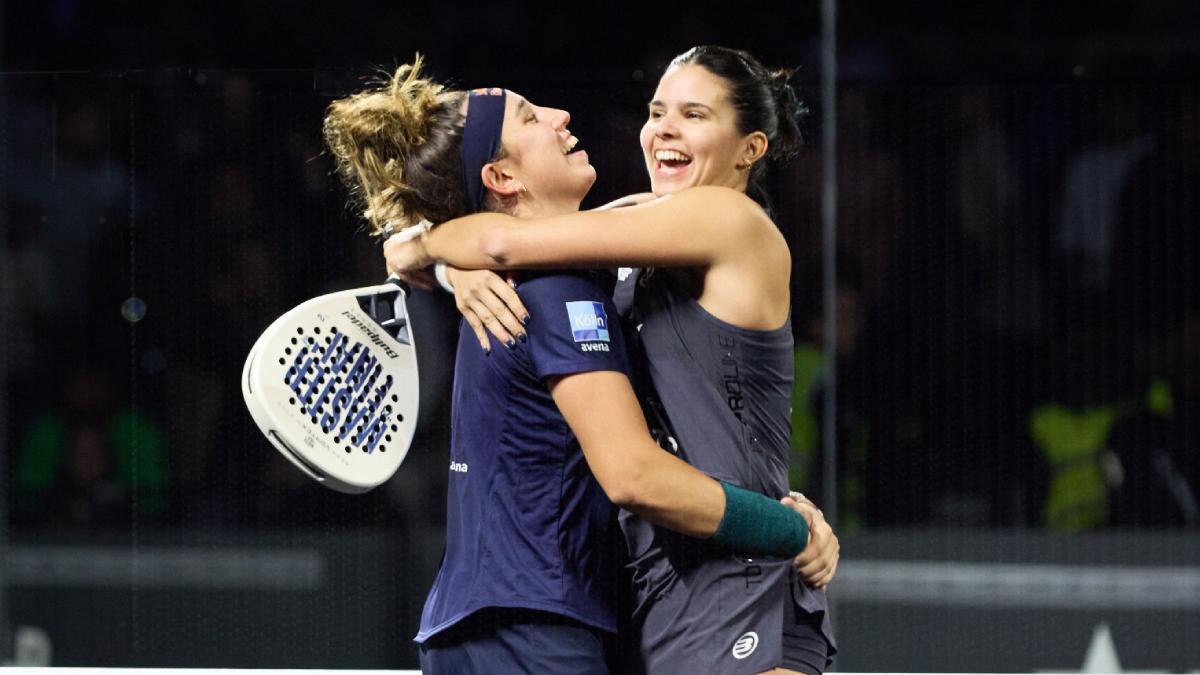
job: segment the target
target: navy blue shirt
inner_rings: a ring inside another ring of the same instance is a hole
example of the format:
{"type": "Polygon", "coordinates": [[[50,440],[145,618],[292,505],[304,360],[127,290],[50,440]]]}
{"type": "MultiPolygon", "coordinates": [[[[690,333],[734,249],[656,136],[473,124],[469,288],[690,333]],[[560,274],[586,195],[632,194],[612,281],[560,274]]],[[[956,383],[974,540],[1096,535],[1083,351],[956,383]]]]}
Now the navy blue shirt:
{"type": "Polygon", "coordinates": [[[617,314],[607,293],[587,274],[550,273],[529,277],[518,286],[518,293],[529,312],[528,341],[509,349],[492,339],[491,354],[482,351],[465,319],[460,326],[454,386],[445,557],[423,609],[418,643],[485,607],[522,607],[561,614],[606,631],[616,630],[615,606],[620,562],[613,557],[619,536],[614,509],[587,466],[580,447],[546,388],[547,377],[606,370],[630,373],[617,314]]]}

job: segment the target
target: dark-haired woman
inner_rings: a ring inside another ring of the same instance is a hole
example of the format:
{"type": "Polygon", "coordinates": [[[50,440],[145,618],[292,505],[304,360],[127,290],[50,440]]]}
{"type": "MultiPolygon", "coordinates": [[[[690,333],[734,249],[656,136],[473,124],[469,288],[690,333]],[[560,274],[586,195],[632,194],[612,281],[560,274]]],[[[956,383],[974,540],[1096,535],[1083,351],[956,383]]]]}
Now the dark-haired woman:
{"type": "MultiPolygon", "coordinates": [[[[445,222],[411,242],[388,241],[384,248],[390,270],[414,270],[439,260],[464,269],[626,266],[614,295],[644,352],[644,372],[653,388],[641,392],[651,416],[681,458],[720,481],[776,498],[786,495],[793,360],[789,299],[791,254],[781,233],[758,201],[766,158],[786,159],[799,147],[798,103],[786,84],[786,72],[770,73],[746,52],[719,47],[697,47],[675,58],[659,81],[640,137],[655,200],[621,209],[572,213],[522,223],[501,214],[480,214],[445,222]]],[[[703,546],[626,512],[622,516],[636,596],[634,629],[646,670],[653,673],[821,672],[834,650],[823,587],[833,574],[833,565],[807,585],[786,559],[731,554],[703,546]]]]}
{"type": "MultiPolygon", "coordinates": [[[[604,550],[615,503],[682,534],[706,539],[709,546],[793,555],[806,547],[810,521],[820,527],[820,513],[802,504],[788,506],[728,483],[720,484],[653,444],[630,383],[623,341],[610,298],[587,274],[551,272],[524,276],[519,288],[537,315],[529,321],[527,340],[487,355],[474,347],[464,327],[456,359],[445,558],[423,610],[420,634],[422,667],[427,673],[507,672],[605,673],[603,642],[616,625],[614,564],[604,550]]],[[[389,83],[331,103],[325,121],[325,140],[343,178],[374,230],[483,211],[512,214],[519,222],[576,211],[596,177],[585,153],[575,151],[566,111],[540,107],[507,90],[448,91],[419,74],[419,63],[399,69],[389,83]]]]}

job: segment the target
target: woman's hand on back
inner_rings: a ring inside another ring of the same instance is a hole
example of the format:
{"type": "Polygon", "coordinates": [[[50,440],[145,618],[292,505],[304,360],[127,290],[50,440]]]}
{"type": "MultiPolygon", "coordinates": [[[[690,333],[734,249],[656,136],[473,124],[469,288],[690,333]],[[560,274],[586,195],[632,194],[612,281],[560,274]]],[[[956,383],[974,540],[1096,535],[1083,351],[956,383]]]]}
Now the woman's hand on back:
{"type": "Polygon", "coordinates": [[[808,585],[818,589],[825,589],[833,578],[840,558],[840,543],[832,528],[825,519],[823,513],[815,504],[799,493],[794,492],[780,501],[801,513],[809,523],[810,538],[808,546],[792,561],[808,585]]]}
{"type": "Polygon", "coordinates": [[[456,306],[473,330],[482,348],[490,352],[489,332],[504,344],[512,348],[517,340],[526,340],[524,321],[528,319],[528,313],[510,282],[493,272],[485,270],[460,270],[450,267],[447,271],[447,277],[454,289],[456,306]]]}

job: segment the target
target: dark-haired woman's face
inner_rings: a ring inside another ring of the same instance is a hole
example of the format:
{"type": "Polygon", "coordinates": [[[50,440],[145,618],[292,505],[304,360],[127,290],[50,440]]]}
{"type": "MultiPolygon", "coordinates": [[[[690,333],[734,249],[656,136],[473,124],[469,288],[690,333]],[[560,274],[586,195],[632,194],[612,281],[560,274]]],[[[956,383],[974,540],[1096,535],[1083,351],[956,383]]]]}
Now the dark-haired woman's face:
{"type": "Polygon", "coordinates": [[[701,66],[689,64],[668,70],[661,79],[649,107],[648,118],[641,131],[640,140],[653,192],[660,195],[672,193],[687,187],[699,185],[720,185],[745,191],[749,172],[739,166],[746,152],[746,138],[737,130],[737,114],[730,101],[726,82],[701,66]]]}

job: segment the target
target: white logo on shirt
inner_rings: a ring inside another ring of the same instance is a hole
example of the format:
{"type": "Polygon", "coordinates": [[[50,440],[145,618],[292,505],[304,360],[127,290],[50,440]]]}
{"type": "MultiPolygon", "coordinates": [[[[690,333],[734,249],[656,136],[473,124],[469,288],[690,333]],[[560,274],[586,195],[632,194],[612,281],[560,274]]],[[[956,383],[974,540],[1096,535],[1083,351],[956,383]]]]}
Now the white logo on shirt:
{"type": "Polygon", "coordinates": [[[610,342],[608,317],[604,306],[601,302],[589,301],[574,301],[565,303],[575,343],[586,342],[610,342]]]}
{"type": "Polygon", "coordinates": [[[754,652],[758,644],[759,638],[756,632],[751,631],[742,635],[735,643],[732,649],[732,654],[735,659],[744,659],[754,652]]]}
{"type": "Polygon", "coordinates": [[[450,461],[450,470],[453,472],[468,473],[468,464],[464,462],[460,462],[450,461]]]}

